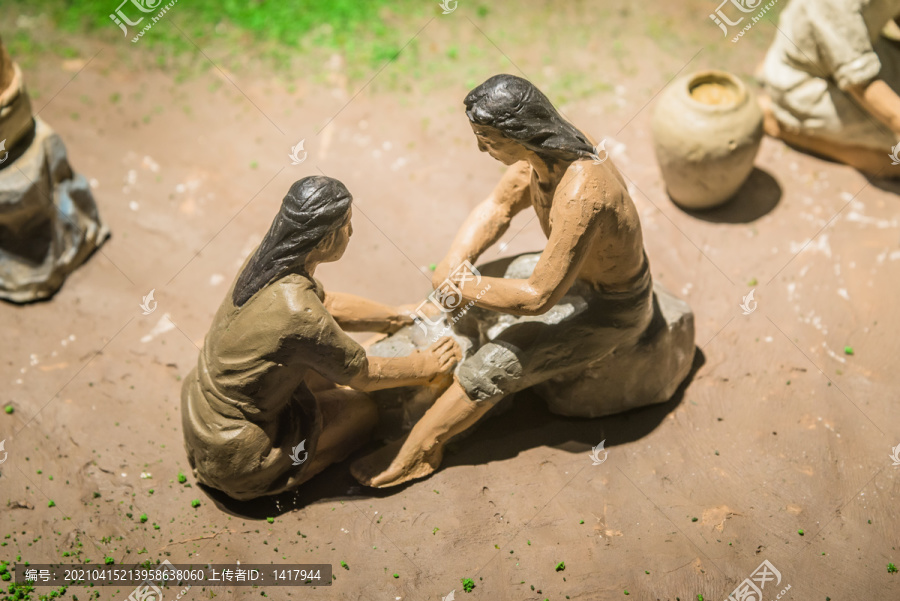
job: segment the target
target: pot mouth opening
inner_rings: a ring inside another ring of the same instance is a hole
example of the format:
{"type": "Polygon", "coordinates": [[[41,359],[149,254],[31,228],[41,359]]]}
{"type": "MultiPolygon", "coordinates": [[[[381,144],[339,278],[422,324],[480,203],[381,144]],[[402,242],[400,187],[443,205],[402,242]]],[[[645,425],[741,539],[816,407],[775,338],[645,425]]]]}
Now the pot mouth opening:
{"type": "Polygon", "coordinates": [[[709,71],[696,74],[689,78],[687,85],[687,94],[693,102],[709,110],[716,110],[729,109],[740,105],[746,98],[746,90],[742,81],[729,73],[718,71],[709,71]]]}

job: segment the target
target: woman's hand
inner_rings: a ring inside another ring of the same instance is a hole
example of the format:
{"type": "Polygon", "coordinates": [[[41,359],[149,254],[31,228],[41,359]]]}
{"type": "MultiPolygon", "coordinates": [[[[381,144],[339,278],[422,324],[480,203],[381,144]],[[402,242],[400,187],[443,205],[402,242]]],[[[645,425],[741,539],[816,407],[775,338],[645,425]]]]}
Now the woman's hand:
{"type": "Polygon", "coordinates": [[[429,385],[439,376],[449,373],[462,357],[462,351],[458,344],[450,337],[443,337],[429,348],[417,350],[404,357],[385,358],[372,356],[367,357],[368,368],[364,372],[359,374],[350,382],[350,386],[356,389],[368,392],[396,387],[429,385]]]}
{"type": "Polygon", "coordinates": [[[413,325],[414,321],[413,317],[415,309],[410,305],[396,307],[396,314],[389,317],[385,320],[386,324],[385,328],[383,332],[388,334],[392,334],[396,332],[400,329],[406,326],[413,325]]]}
{"type": "Polygon", "coordinates": [[[443,337],[430,347],[426,349],[414,351],[418,355],[417,359],[421,362],[421,376],[429,378],[448,373],[454,368],[457,363],[462,357],[462,351],[459,345],[450,337],[443,337]]]}
{"type": "Polygon", "coordinates": [[[403,327],[414,324],[419,312],[429,320],[436,320],[443,312],[433,303],[429,301],[428,302],[417,304],[402,305],[396,308],[396,315],[389,320],[389,328],[386,333],[391,334],[403,327]]]}
{"type": "Polygon", "coordinates": [[[423,303],[403,305],[399,306],[397,310],[399,315],[400,314],[410,318],[410,323],[414,322],[416,316],[420,313],[425,317],[433,320],[438,318],[442,313],[441,309],[435,305],[433,301],[427,300],[423,303]]]}

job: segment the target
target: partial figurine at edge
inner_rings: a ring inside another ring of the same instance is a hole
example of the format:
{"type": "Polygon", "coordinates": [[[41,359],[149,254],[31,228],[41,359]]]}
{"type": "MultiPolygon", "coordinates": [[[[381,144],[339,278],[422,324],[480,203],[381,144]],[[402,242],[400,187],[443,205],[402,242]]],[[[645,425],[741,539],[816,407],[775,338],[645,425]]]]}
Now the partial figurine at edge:
{"type": "MultiPolygon", "coordinates": [[[[483,418],[501,400],[528,387],[536,387],[556,414],[596,417],[668,400],[691,370],[694,353],[693,315],[687,305],[653,284],[637,212],[623,178],[609,159],[596,161],[593,141],[559,115],[545,95],[527,80],[510,75],[495,75],[473,90],[465,99],[466,112],[480,149],[509,167],[491,195],[471,212],[432,278],[436,289],[465,262],[475,263],[507,230],[515,214],[533,209],[548,240],[543,252],[476,266],[481,278],[476,287],[458,280],[462,304],[475,306],[453,325],[455,335],[468,336],[470,343],[451,383],[405,437],[355,462],[350,469],[359,482],[374,487],[389,487],[431,474],[441,463],[446,443],[483,418]]],[[[390,339],[415,338],[414,328],[405,328],[390,339]]]]}
{"type": "Polygon", "coordinates": [[[182,419],[188,459],[198,481],[241,501],[278,493],[299,485],[365,443],[378,420],[377,409],[367,392],[388,387],[423,385],[451,370],[461,355],[459,347],[451,338],[443,338],[428,348],[394,360],[372,357],[344,331],[392,332],[413,322],[406,307],[394,308],[348,294],[326,292],[314,277],[317,264],[339,260],[351,238],[351,195],[340,181],[321,176],[304,178],[292,185],[264,240],[244,264],[214,318],[195,367],[185,379],[182,389],[182,419]]]}
{"type": "Polygon", "coordinates": [[[900,177],[900,169],[889,156],[900,140],[900,44],[882,36],[882,30],[900,15],[900,0],[791,0],[780,16],[779,28],[763,64],[763,77],[769,99],[761,99],[766,116],[764,124],[766,133],[797,147],[849,165],[866,174],[887,177],[900,177]]]}
{"type": "Polygon", "coordinates": [[[62,138],[39,117],[34,116],[21,69],[12,59],[0,38],[0,299],[17,303],[26,303],[50,298],[60,289],[68,275],[83,263],[109,237],[109,230],[101,219],[88,182],[84,176],[73,172],[62,138]]]}

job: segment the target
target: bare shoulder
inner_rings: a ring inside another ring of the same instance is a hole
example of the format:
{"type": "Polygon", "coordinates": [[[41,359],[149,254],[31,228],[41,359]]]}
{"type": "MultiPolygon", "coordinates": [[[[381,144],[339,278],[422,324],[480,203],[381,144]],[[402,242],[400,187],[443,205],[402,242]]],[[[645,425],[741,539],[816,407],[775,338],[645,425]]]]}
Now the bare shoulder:
{"type": "Polygon", "coordinates": [[[630,198],[624,180],[617,170],[609,160],[599,164],[589,159],[585,159],[572,162],[556,190],[556,197],[561,198],[568,202],[573,202],[583,210],[586,206],[597,212],[601,212],[605,209],[617,209],[624,204],[630,204],[630,198]]]}

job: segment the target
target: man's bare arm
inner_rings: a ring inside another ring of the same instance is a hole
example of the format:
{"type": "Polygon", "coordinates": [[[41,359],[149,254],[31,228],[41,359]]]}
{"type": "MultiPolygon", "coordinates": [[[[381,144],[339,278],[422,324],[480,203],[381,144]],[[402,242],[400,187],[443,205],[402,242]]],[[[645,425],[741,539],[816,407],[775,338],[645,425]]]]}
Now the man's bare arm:
{"type": "MultiPolygon", "coordinates": [[[[590,201],[572,196],[569,192],[558,192],[554,202],[552,217],[554,225],[546,247],[531,276],[527,279],[514,279],[483,277],[478,287],[471,284],[462,289],[465,301],[475,301],[480,307],[516,315],[539,315],[545,313],[561,299],[573,284],[584,263],[599,228],[600,212],[590,201]]],[[[568,190],[581,188],[581,186],[566,187],[568,190]]]]}
{"type": "Polygon", "coordinates": [[[473,209],[458,232],[448,252],[436,269],[432,279],[434,286],[439,286],[453,269],[467,260],[474,263],[483,252],[498,240],[507,231],[513,216],[531,205],[528,188],[531,178],[531,167],[523,161],[509,167],[491,194],[482,202],[473,209]]]}
{"type": "Polygon", "coordinates": [[[900,98],[884,80],[876,79],[867,84],[850,88],[849,92],[856,101],[871,114],[884,124],[895,134],[900,136],[900,98]]]}

